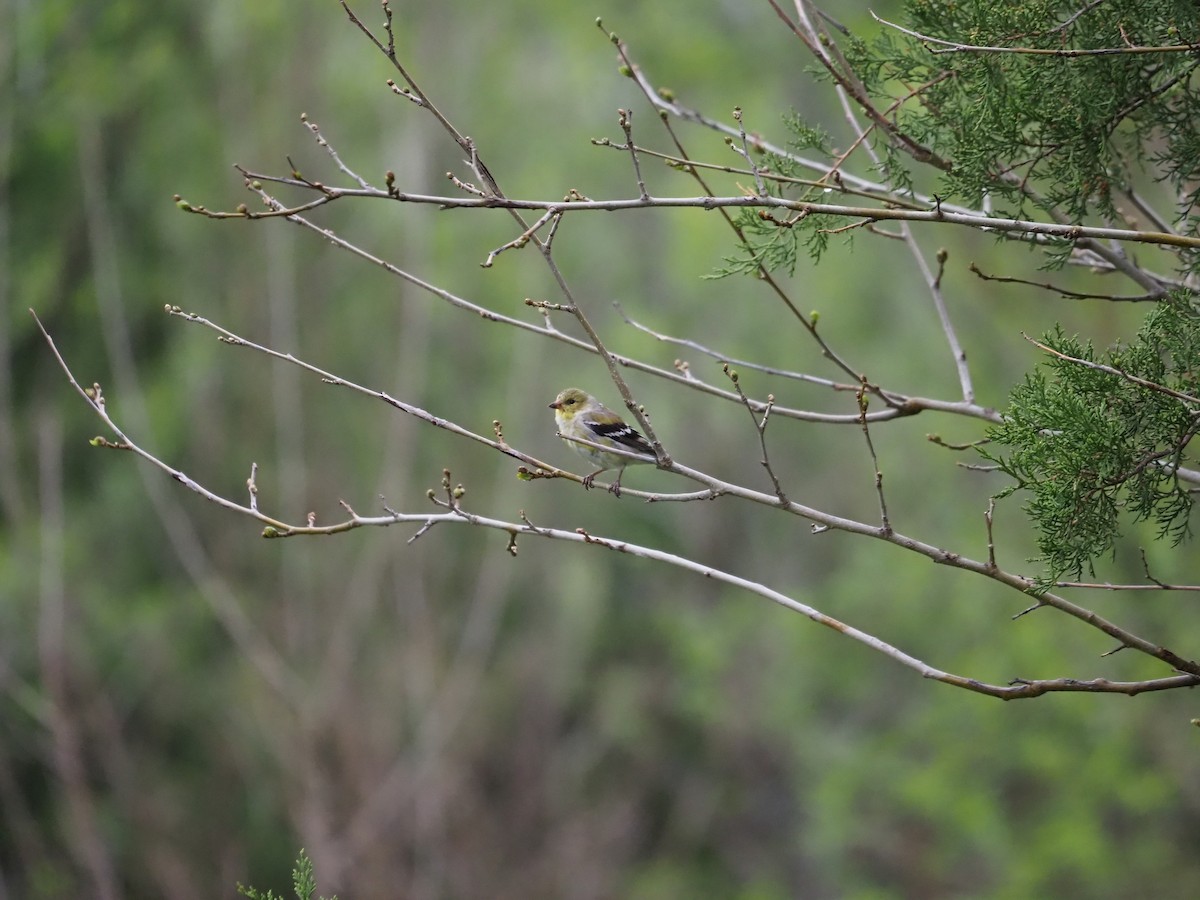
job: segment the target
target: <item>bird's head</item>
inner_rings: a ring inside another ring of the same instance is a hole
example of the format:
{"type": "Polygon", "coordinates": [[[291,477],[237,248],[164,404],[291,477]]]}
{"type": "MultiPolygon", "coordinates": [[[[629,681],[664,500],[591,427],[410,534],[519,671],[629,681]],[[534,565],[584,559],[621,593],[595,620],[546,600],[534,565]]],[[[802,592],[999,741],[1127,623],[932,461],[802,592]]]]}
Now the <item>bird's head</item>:
{"type": "Polygon", "coordinates": [[[555,401],[548,405],[558,413],[569,417],[575,414],[587,404],[588,394],[577,388],[568,388],[559,393],[555,401]]]}

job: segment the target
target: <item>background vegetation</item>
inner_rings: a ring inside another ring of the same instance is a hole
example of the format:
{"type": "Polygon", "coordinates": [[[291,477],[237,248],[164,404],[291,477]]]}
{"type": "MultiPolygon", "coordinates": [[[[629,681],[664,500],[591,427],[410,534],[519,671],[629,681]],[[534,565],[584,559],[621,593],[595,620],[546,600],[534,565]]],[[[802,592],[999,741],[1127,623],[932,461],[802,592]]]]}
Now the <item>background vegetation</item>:
{"type": "MultiPolygon", "coordinates": [[[[736,505],[621,502],[564,480],[520,482],[512,461],[163,316],[168,302],[485,433],[500,418],[509,442],[575,470],[545,404],[570,383],[618,401],[602,364],[564,347],[463,315],[283,223],[209,222],[174,209],[172,194],[221,210],[249,201],[231,164],[326,177],[330,159],[299,121],[305,111],[349,163],[379,183],[390,168],[404,190],[445,193],[463,154],[382,82],[393,75],[335,3],[4,3],[0,8],[0,689],[0,896],[232,896],[237,882],[283,886],[298,846],[311,854],[322,891],[348,897],[1188,897],[1200,894],[1200,789],[1189,691],[1121,698],[1068,693],[1007,705],[935,684],[832,632],[715,582],[565,543],[523,540],[514,560],[496,532],[437,528],[410,546],[399,529],[363,529],[335,539],[261,540],[256,524],[227,514],[125,454],[87,448],[99,425],[68,387],[26,310],[34,307],[83,383],[102,382],[110,411],[153,452],[214,489],[240,498],[253,460],[262,504],[290,521],[339,519],[338,501],[415,508],[449,467],[474,508],[617,535],[772,583],[941,667],[988,679],[1163,675],[1096,632],[1041,612],[1012,620],[1029,598],[884,545],[759,517],[736,505]]],[[[654,122],[594,20],[620,32],[653,82],[713,115],[741,106],[750,131],[783,135],[782,112],[837,124],[833,94],[803,69],[812,63],[765,4],[507,2],[396,5],[400,52],[514,197],[634,196],[628,157],[588,140],[621,137],[615,109],[632,109],[639,129],[654,122]]],[[[622,324],[610,300],[653,328],[788,368],[818,369],[818,348],[775,323],[773,299],[751,279],[705,279],[734,249],[717,214],[681,210],[576,216],[555,255],[614,349],[669,365],[682,353],[622,324]]],[[[831,241],[819,267],[800,255],[788,286],[879,382],[934,396],[956,380],[924,282],[901,246],[858,236],[831,241]]],[[[948,248],[943,290],[975,371],[979,404],[1000,408],[1042,354],[1020,338],[1056,324],[1101,348],[1137,333],[1142,305],[1068,301],[1028,287],[981,281],[967,266],[1044,281],[1037,258],[998,248],[993,237],[944,229],[921,232],[925,252],[948,248]]],[[[536,322],[524,299],[559,300],[545,268],[528,249],[477,265],[515,233],[508,216],[358,202],[328,208],[321,224],[370,238],[392,260],[452,291],[536,322]]],[[[977,423],[922,414],[873,431],[896,527],[984,555],[987,499],[1010,482],[966,468],[924,436],[977,440],[977,423]]],[[[794,494],[814,506],[869,521],[877,513],[871,462],[857,427],[788,423],[772,458],[794,494]]],[[[745,481],[762,478],[756,437],[738,405],[719,407],[630,374],[657,427],[693,466],[745,481]]],[[[1091,597],[1095,610],[1182,649],[1197,644],[1193,592],[1091,597]]],[[[1126,531],[1097,577],[1143,581],[1142,549],[1163,582],[1196,582],[1194,555],[1153,539],[1154,528],[1126,531]]],[[[1020,570],[1038,550],[1036,531],[1013,502],[996,512],[1001,564],[1020,570]]],[[[847,411],[827,390],[758,380],[753,387],[798,407],[847,411]]],[[[628,473],[627,488],[686,490],[674,476],[644,468],[628,473]]],[[[861,4],[839,4],[838,18],[859,33],[879,32],[861,4]]],[[[708,157],[738,163],[714,134],[695,140],[708,157]]],[[[1062,285],[1096,285],[1087,273],[1063,272],[1062,285]]],[[[719,365],[688,357],[713,382],[719,365]]]]}

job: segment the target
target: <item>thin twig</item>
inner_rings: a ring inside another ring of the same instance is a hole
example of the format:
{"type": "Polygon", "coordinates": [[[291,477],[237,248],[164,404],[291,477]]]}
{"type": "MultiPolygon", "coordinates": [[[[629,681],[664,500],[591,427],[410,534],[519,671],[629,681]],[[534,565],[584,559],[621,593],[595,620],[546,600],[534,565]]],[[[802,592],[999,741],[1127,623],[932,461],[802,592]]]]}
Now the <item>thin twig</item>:
{"type": "MultiPolygon", "coordinates": [[[[837,392],[858,392],[862,384],[849,384],[734,357],[690,339],[676,337],[659,332],[628,316],[617,300],[612,303],[623,320],[632,327],[662,342],[689,348],[708,356],[719,362],[830,389],[837,392]]],[[[903,413],[925,409],[951,412],[997,424],[1002,422],[1002,416],[994,409],[960,401],[947,401],[905,394],[873,386],[871,391],[890,408],[903,413]]],[[[817,414],[817,418],[793,415],[789,417],[808,421],[847,424],[860,422],[860,415],[836,415],[828,417],[824,414],[817,414]]],[[[874,422],[889,418],[885,413],[868,413],[868,420],[874,422]]],[[[760,401],[751,400],[756,412],[764,412],[765,405],[760,401]]],[[[688,381],[694,380],[690,367],[686,367],[688,381]]],[[[774,413],[779,415],[783,407],[774,406],[774,413]]]]}
{"type": "Polygon", "coordinates": [[[509,249],[518,249],[524,247],[543,225],[552,220],[560,218],[562,214],[551,211],[547,211],[518,237],[489,252],[481,267],[490,268],[498,255],[509,249]]]}
{"type": "MultiPolygon", "coordinates": [[[[756,168],[759,176],[765,181],[782,186],[792,186],[812,188],[817,190],[884,201],[899,208],[928,209],[931,204],[896,196],[881,190],[872,190],[850,187],[840,177],[840,173],[835,173],[836,177],[829,179],[829,172],[817,178],[808,179],[776,173],[763,165],[756,168]]],[[[660,159],[672,168],[680,170],[701,169],[728,174],[754,177],[756,170],[723,164],[703,162],[675,154],[666,153],[638,145],[636,149],[639,155],[660,159]]],[[[591,142],[594,146],[624,151],[625,147],[605,138],[594,138],[591,142]]],[[[756,146],[761,146],[756,136],[756,146]]]]}
{"type": "Polygon", "coordinates": [[[258,489],[256,481],[258,468],[257,462],[252,462],[250,475],[247,481],[247,486],[249,497],[249,509],[254,512],[258,512],[258,489]]]}
{"type": "Polygon", "coordinates": [[[1022,333],[1023,337],[1033,345],[1055,357],[1119,377],[1144,388],[1166,395],[1190,405],[1200,405],[1200,397],[1187,394],[1125,372],[1114,367],[1084,359],[1071,356],[1057,350],[1022,333]]]}
{"type": "Polygon", "coordinates": [[[993,521],[996,498],[992,496],[989,500],[988,506],[984,514],[987,540],[987,563],[990,568],[997,569],[995,553],[995,545],[993,529],[993,521]]]}
{"type": "Polygon", "coordinates": [[[943,49],[926,47],[933,54],[971,52],[1003,54],[1040,55],[1067,58],[1099,56],[1151,54],[1186,52],[1193,53],[1199,48],[1194,44],[1155,46],[1134,46],[1088,49],[1058,48],[1006,47],[966,44],[937,38],[911,30],[882,18],[872,11],[868,12],[879,23],[927,44],[934,44],[943,49]]]}
{"type": "Polygon", "coordinates": [[[766,471],[772,483],[776,496],[782,504],[786,505],[790,502],[771,463],[766,441],[766,431],[772,406],[774,401],[773,395],[768,395],[767,407],[763,412],[761,419],[750,406],[742,390],[738,373],[725,363],[723,370],[741,397],[754,425],[758,438],[762,455],[760,459],[760,463],[766,471]]]}
{"type": "Polygon", "coordinates": [[[626,141],[624,147],[629,152],[639,190],[639,197],[643,200],[649,200],[649,195],[641,171],[637,148],[632,137],[632,111],[623,108],[618,110],[618,121],[625,134],[626,141]]]}
{"type": "Polygon", "coordinates": [[[1048,282],[1039,282],[1013,277],[987,275],[973,262],[968,265],[968,270],[978,276],[981,280],[1017,284],[1043,289],[1054,292],[1067,299],[1097,299],[1115,302],[1152,302],[1161,299],[1160,295],[1149,293],[1137,295],[1118,295],[1077,292],[1060,287],[1048,282]]]}
{"type": "Polygon", "coordinates": [[[893,531],[889,519],[886,500],[883,488],[883,474],[880,468],[877,456],[870,433],[867,417],[869,401],[868,395],[865,388],[858,392],[857,399],[859,406],[861,427],[870,455],[874,471],[874,484],[878,499],[880,510],[881,526],[885,534],[889,534],[893,531]]]}
{"type": "Polygon", "coordinates": [[[1057,581],[1053,583],[1056,588],[1075,588],[1112,591],[1200,591],[1200,585],[1180,585],[1160,583],[1148,584],[1117,584],[1109,582],[1079,582],[1057,581]]]}
{"type": "Polygon", "coordinates": [[[499,196],[503,195],[495,180],[474,151],[474,146],[469,138],[460,133],[424,92],[399,60],[396,51],[394,34],[392,28],[392,12],[386,1],[383,5],[386,17],[385,28],[388,38],[385,46],[347,5],[346,0],[338,0],[350,20],[383,54],[402,77],[412,94],[420,100],[420,106],[434,116],[443,128],[468,156],[468,164],[492,194],[499,196]]]}
{"type": "Polygon", "coordinates": [[[743,121],[743,115],[741,107],[735,107],[732,114],[739,130],[740,146],[731,142],[730,147],[745,160],[751,171],[755,180],[756,196],[765,196],[767,192],[761,173],[751,154],[743,121]]]}
{"type": "Polygon", "coordinates": [[[943,248],[938,250],[936,257],[938,267],[936,276],[931,273],[924,256],[907,224],[903,222],[901,229],[911,253],[926,282],[955,366],[964,403],[974,403],[975,393],[966,354],[949,314],[941,286],[948,251],[943,248]]]}
{"type": "Polygon", "coordinates": [[[322,134],[317,124],[308,120],[307,114],[301,114],[301,120],[314,136],[318,144],[326,150],[340,171],[355,181],[362,189],[371,189],[371,185],[367,181],[352,170],[344,163],[337,152],[322,134]]]}

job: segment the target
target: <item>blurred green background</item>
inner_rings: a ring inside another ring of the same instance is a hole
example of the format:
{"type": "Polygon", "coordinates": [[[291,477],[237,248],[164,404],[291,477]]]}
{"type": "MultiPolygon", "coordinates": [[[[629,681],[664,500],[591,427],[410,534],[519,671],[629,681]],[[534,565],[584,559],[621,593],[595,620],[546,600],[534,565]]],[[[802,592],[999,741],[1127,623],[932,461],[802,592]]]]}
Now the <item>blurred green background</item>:
{"type": "MultiPolygon", "coordinates": [[[[1083,626],[1047,610],[1014,621],[1022,596],[895,549],[732,502],[645,505],[560,481],[519,482],[513,461],[163,315],[167,302],[486,434],[499,418],[510,444],[579,471],[581,462],[557,440],[547,402],[574,383],[618,404],[599,360],[456,310],[284,222],[213,222],[177,211],[172,194],[217,210],[255,203],[231,165],[286,175],[288,155],[309,178],[345,183],[299,120],[307,112],[348,165],[379,186],[389,168],[403,191],[447,193],[462,156],[427,116],[384,86],[394,74],[333,1],[2,3],[0,33],[0,897],[229,897],[239,881],[283,891],[298,847],[313,856],[322,891],[349,897],[814,897],[1193,897],[1200,894],[1200,782],[1192,695],[1058,695],[1008,705],[942,686],[767,602],[665,567],[569,544],[523,540],[513,560],[500,533],[438,527],[409,546],[410,528],[368,529],[334,538],[263,541],[255,523],[220,510],[130,455],[86,446],[103,427],[70,389],[26,311],[35,308],[83,384],[102,383],[111,414],[140,443],[211,489],[240,501],[254,460],[263,510],[289,521],[340,519],[339,498],[361,511],[420,510],[448,467],[474,512],[624,537],[765,582],[948,670],[998,683],[1017,676],[1133,679],[1166,675],[1083,626]]],[[[721,119],[740,104],[750,129],[782,142],[781,113],[796,109],[847,140],[828,88],[766,4],[523,0],[499,5],[396,3],[398,46],[412,73],[479,151],[511,197],[635,196],[628,157],[588,141],[621,137],[615,109],[631,108],[640,142],[669,146],[594,20],[621,34],[653,83],[721,119]]],[[[557,262],[611,348],[667,367],[683,353],[625,327],[610,301],[649,326],[769,364],[837,377],[759,282],[705,279],[733,245],[717,213],[675,211],[571,216],[555,239],[557,262]]],[[[803,260],[787,287],[837,349],[886,388],[956,399],[954,369],[921,277],[900,245],[859,233],[814,266],[803,260]]],[[[480,268],[488,252],[517,235],[508,214],[341,201],[313,218],[412,273],[504,314],[540,321],[523,299],[562,299],[532,248],[480,268]]],[[[1060,321],[1102,345],[1134,331],[1142,310],[1073,303],[976,279],[966,265],[1032,278],[1038,259],[978,234],[921,231],[924,252],[951,251],[944,287],[984,403],[1000,407],[1037,352],[1020,338],[1060,321]]],[[[975,558],[985,555],[984,507],[1002,484],[924,439],[976,440],[977,422],[925,414],[874,429],[895,527],[975,558]]],[[[769,491],[746,410],[631,373],[630,382],[679,461],[769,491]]],[[[839,515],[875,519],[871,464],[858,429],[777,421],[772,452],[793,498],[839,515]]],[[[1200,636],[1192,594],[1087,596],[1096,611],[1185,652],[1200,636]]],[[[1143,545],[1160,579],[1196,581],[1194,557],[1133,533],[1101,577],[1139,580],[1143,545]]],[[[810,408],[852,413],[852,398],[743,371],[747,392],[810,408]]],[[[1034,543],[1014,501],[997,511],[1000,564],[1021,571],[1034,543]]],[[[715,135],[684,130],[694,157],[737,164],[715,135]]],[[[695,194],[683,176],[647,165],[653,194],[695,194]]],[[[639,468],[626,487],[684,490],[670,475],[639,468]]],[[[864,2],[832,10],[852,28],[872,31],[864,2]]],[[[696,373],[721,382],[717,363],[691,355],[696,373]]],[[[378,27],[377,3],[353,6],[378,27]]]]}

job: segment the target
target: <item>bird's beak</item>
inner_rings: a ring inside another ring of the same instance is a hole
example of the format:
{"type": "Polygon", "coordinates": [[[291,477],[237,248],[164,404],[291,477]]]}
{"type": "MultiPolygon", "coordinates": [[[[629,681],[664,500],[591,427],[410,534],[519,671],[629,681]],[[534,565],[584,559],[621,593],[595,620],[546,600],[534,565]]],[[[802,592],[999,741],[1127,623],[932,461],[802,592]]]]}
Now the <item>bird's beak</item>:
{"type": "Polygon", "coordinates": [[[561,409],[561,404],[557,401],[549,404],[547,408],[556,409],[561,409]]]}

